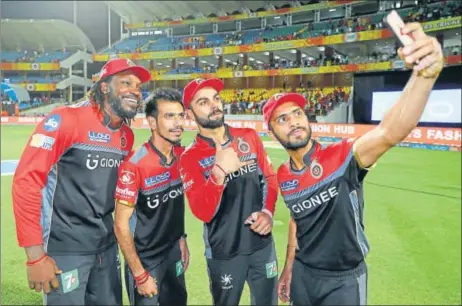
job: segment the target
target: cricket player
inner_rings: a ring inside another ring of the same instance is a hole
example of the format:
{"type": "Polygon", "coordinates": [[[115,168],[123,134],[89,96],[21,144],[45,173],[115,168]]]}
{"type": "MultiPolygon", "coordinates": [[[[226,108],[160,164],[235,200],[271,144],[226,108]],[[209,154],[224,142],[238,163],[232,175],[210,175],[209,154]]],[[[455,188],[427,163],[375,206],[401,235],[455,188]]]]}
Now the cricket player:
{"type": "Polygon", "coordinates": [[[120,267],[117,245],[113,227],[114,195],[119,165],[132,149],[134,136],[126,121],[135,117],[141,98],[140,85],[150,80],[150,72],[126,59],[115,59],[106,63],[100,73],[100,79],[93,87],[90,100],[77,105],[57,108],[37,126],[23,153],[13,179],[12,196],[17,235],[19,246],[24,248],[27,256],[27,276],[30,289],[44,292],[44,303],[48,305],[82,305],[87,304],[110,305],[122,305],[122,293],[120,267]]]}
{"type": "Polygon", "coordinates": [[[225,84],[219,79],[197,79],[190,82],[184,89],[183,102],[189,117],[194,119],[200,131],[191,146],[186,149],[180,160],[180,171],[185,191],[192,213],[204,223],[205,256],[206,256],[212,296],[215,305],[238,305],[245,282],[249,284],[252,298],[251,305],[277,305],[277,263],[274,244],[271,232],[275,205],[278,191],[275,173],[261,141],[255,130],[246,128],[234,128],[224,124],[223,104],[219,94],[225,84]]]}
{"type": "Polygon", "coordinates": [[[183,189],[179,171],[178,159],[184,148],[180,146],[185,116],[181,93],[175,89],[162,88],[156,90],[148,97],[145,111],[152,133],[150,139],[128,156],[119,169],[119,178],[116,189],[115,232],[126,263],[126,285],[131,305],[187,305],[187,296],[184,274],[189,264],[189,252],[186,240],[184,216],[185,211],[183,189]]]}
{"type": "Polygon", "coordinates": [[[443,66],[442,48],[435,38],[427,36],[419,23],[406,24],[403,32],[415,38],[413,44],[405,47],[400,52],[407,64],[415,63],[412,74],[400,98],[376,128],[353,141],[345,140],[339,143],[324,147],[311,138],[311,131],[307,117],[303,109],[306,104],[304,97],[297,94],[277,94],[270,99],[263,110],[265,120],[274,135],[288,152],[291,159],[279,167],[277,175],[282,195],[291,214],[286,262],[278,286],[278,296],[285,302],[292,301],[294,305],[365,305],[367,301],[367,270],[365,259],[370,248],[364,231],[363,216],[364,203],[362,186],[365,175],[384,153],[406,138],[417,125],[426,105],[430,93],[443,66]]]}

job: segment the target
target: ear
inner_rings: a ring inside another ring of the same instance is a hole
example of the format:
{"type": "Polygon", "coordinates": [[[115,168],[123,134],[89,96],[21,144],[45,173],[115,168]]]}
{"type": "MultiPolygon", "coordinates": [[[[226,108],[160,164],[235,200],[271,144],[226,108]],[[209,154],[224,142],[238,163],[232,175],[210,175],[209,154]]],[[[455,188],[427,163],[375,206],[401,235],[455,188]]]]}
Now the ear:
{"type": "Polygon", "coordinates": [[[101,90],[103,94],[108,94],[109,92],[109,84],[107,82],[103,82],[99,85],[101,86],[101,90]]]}
{"type": "Polygon", "coordinates": [[[272,140],[278,142],[277,138],[275,137],[273,132],[269,130],[268,133],[268,134],[271,138],[272,140]]]}
{"type": "Polygon", "coordinates": [[[148,116],[146,119],[148,120],[148,123],[150,127],[152,130],[156,130],[157,128],[157,123],[156,119],[152,116],[148,116]]]}
{"type": "Polygon", "coordinates": [[[191,109],[187,109],[186,111],[187,119],[194,121],[195,121],[195,118],[194,114],[191,109]]]}

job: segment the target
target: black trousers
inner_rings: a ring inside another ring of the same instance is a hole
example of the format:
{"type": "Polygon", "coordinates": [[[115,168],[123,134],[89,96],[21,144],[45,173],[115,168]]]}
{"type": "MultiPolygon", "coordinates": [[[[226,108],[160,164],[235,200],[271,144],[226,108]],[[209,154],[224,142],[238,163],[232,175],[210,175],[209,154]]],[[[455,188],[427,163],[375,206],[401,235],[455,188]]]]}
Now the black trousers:
{"type": "Polygon", "coordinates": [[[238,305],[240,300],[245,282],[250,286],[251,300],[251,305],[277,305],[277,294],[278,272],[277,262],[274,243],[272,242],[262,249],[257,251],[250,255],[239,256],[226,260],[207,259],[208,271],[210,282],[210,288],[212,295],[214,305],[238,305]]]}
{"type": "Polygon", "coordinates": [[[178,242],[165,256],[157,261],[159,263],[149,269],[151,276],[155,278],[157,282],[158,294],[152,298],[145,297],[140,295],[135,287],[135,284],[133,276],[127,264],[125,266],[125,278],[126,286],[131,306],[132,305],[176,305],[180,306],[187,305],[187,292],[185,282],[184,267],[181,258],[181,253],[178,242]]]}
{"type": "Polygon", "coordinates": [[[330,271],[323,271],[312,269],[295,258],[291,284],[291,299],[292,305],[348,305],[367,305],[367,267],[364,261],[354,269],[340,272],[330,271]]]}
{"type": "Polygon", "coordinates": [[[68,255],[50,256],[56,261],[57,265],[63,272],[58,278],[60,285],[59,291],[53,291],[48,294],[44,294],[44,305],[122,305],[122,286],[118,246],[115,244],[108,249],[98,254],[86,255],[68,255]]]}

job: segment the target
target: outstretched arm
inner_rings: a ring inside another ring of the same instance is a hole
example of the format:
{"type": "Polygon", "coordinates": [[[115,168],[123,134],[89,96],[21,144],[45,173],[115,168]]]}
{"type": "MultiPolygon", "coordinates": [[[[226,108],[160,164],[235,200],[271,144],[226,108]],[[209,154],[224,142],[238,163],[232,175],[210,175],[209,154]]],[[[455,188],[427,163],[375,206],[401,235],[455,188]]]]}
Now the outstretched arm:
{"type": "Polygon", "coordinates": [[[361,167],[367,167],[373,165],[383,154],[406,138],[417,125],[427,103],[430,93],[443,66],[443,59],[441,46],[435,38],[426,35],[419,23],[411,23],[406,25],[403,31],[406,34],[411,33],[415,39],[414,43],[400,50],[400,55],[403,56],[407,64],[418,62],[413,68],[412,74],[401,96],[394,106],[387,112],[382,121],[377,127],[356,140],[353,147],[357,159],[361,167]]]}

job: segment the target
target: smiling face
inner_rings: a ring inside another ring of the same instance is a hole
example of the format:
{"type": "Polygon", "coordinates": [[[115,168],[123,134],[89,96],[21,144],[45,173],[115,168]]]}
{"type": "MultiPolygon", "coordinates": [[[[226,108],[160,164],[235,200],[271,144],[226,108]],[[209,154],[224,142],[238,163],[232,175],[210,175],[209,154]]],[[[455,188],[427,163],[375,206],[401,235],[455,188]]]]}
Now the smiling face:
{"type": "Polygon", "coordinates": [[[201,89],[196,93],[191,101],[190,108],[188,111],[190,116],[195,119],[196,123],[202,128],[213,129],[221,127],[224,125],[224,121],[223,104],[220,96],[217,90],[210,87],[206,87],[201,89]]]}
{"type": "Polygon", "coordinates": [[[311,138],[311,129],[306,115],[301,107],[296,102],[287,102],[277,107],[272,113],[270,123],[272,133],[285,149],[290,150],[297,150],[306,146],[309,142],[311,138]]]}
{"type": "Polygon", "coordinates": [[[147,117],[151,128],[154,134],[173,144],[177,144],[181,142],[181,138],[184,130],[184,126],[185,114],[182,104],[178,101],[169,101],[160,99],[156,105],[157,109],[156,114],[151,115],[147,117]]]}
{"type": "Polygon", "coordinates": [[[141,82],[139,78],[129,71],[123,72],[113,76],[109,83],[102,82],[102,88],[103,92],[107,92],[107,102],[118,117],[122,118],[131,119],[135,117],[142,98],[141,87],[141,82]]]}

